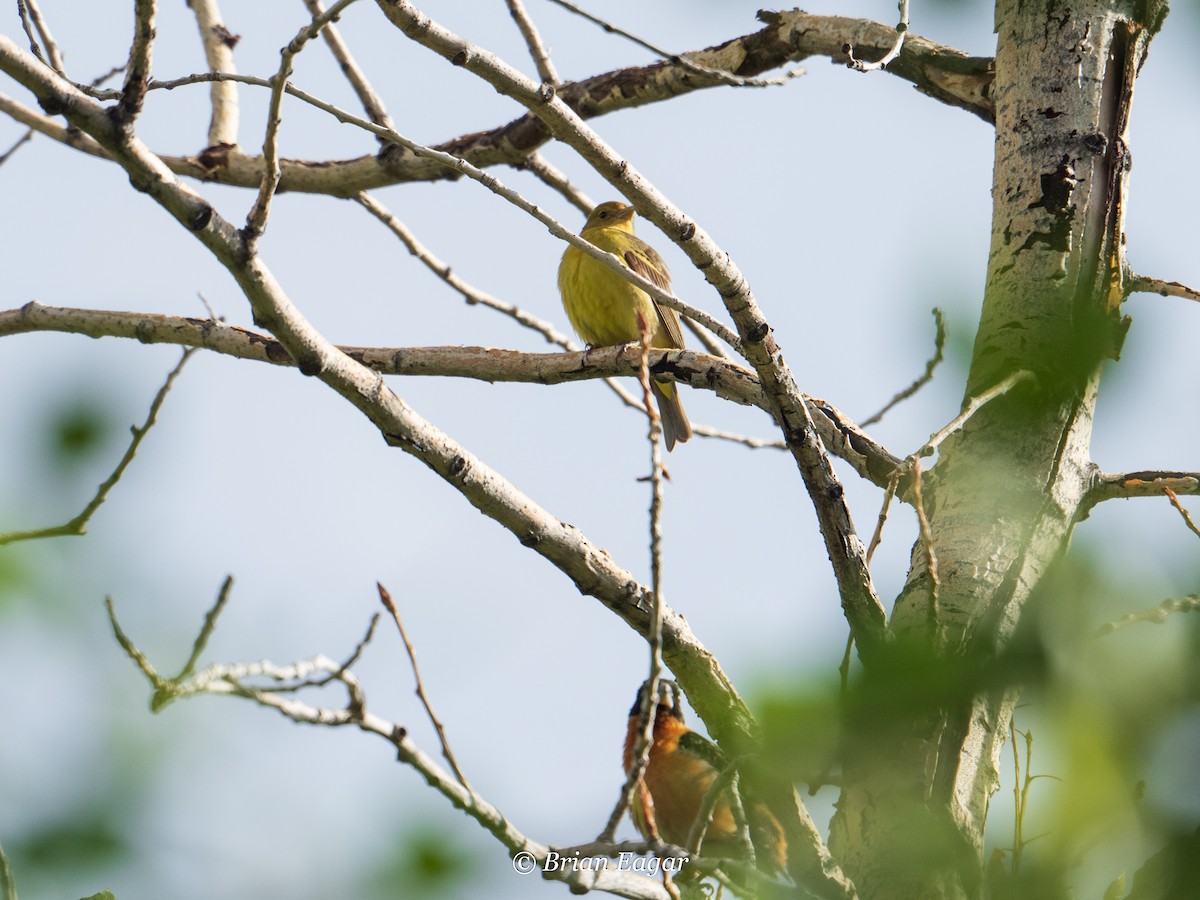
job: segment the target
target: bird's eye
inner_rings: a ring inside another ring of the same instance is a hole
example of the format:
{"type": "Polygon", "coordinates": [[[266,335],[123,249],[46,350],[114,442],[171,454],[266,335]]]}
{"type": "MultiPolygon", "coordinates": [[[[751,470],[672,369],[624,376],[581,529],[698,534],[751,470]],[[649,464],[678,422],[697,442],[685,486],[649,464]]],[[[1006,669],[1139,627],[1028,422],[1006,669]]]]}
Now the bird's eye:
{"type": "Polygon", "coordinates": [[[607,211],[603,211],[599,213],[599,218],[607,218],[608,214],[608,212],[607,211]]]}

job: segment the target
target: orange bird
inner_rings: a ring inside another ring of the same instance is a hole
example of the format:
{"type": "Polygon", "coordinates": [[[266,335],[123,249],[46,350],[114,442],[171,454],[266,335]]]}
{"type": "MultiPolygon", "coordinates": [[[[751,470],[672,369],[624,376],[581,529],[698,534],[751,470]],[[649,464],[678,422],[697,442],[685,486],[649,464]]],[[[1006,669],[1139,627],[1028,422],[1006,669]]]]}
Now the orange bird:
{"type": "MultiPolygon", "coordinates": [[[[638,830],[648,840],[658,838],[668,843],[687,848],[689,834],[708,790],[729,764],[725,755],[714,743],[685,726],[678,688],[673,682],[662,681],[659,687],[670,686],[674,689],[674,703],[667,703],[662,692],[654,714],[653,741],[642,781],[631,805],[631,815],[638,830]]],[[[763,803],[746,803],[746,815],[759,869],[774,875],[786,875],[787,845],[782,825],[763,803]]],[[[727,789],[717,800],[699,852],[704,856],[744,860],[747,856],[730,804],[730,797],[727,789]]],[[[642,698],[647,687],[643,683],[629,716],[623,759],[626,775],[632,770],[642,698]]]]}

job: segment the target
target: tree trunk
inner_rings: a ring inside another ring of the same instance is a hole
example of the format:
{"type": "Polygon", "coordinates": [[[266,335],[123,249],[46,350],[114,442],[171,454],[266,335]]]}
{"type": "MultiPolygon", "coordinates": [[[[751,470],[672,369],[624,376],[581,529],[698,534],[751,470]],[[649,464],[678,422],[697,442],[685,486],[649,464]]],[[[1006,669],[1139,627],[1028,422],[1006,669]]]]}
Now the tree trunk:
{"type": "Polygon", "coordinates": [[[1065,549],[1095,471],[1088,452],[1102,362],[1117,356],[1127,323],[1121,319],[1124,199],[1129,159],[1125,137],[1134,79],[1166,6],[1121,0],[998,0],[996,72],[993,92],[996,114],[993,227],[986,293],[963,407],[998,385],[1007,388],[984,404],[940,448],[939,464],[923,477],[924,506],[936,562],[932,573],[924,541],[915,546],[909,577],[892,617],[899,639],[888,664],[869,667],[852,698],[844,788],[831,829],[831,849],[865,898],[950,898],[980,895],[984,823],[1018,688],[999,669],[1033,589],[1065,549]]]}

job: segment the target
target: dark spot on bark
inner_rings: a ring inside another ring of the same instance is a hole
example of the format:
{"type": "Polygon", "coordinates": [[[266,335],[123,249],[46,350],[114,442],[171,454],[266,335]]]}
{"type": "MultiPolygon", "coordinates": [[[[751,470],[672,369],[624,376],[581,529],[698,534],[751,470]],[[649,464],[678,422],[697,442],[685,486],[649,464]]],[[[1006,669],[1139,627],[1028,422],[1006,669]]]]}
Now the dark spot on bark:
{"type": "Polygon", "coordinates": [[[1108,140],[1102,133],[1092,133],[1084,136],[1082,143],[1088,151],[1096,155],[1101,155],[1106,152],[1108,145],[1108,140]]]}
{"type": "Polygon", "coordinates": [[[752,343],[760,343],[766,339],[770,332],[770,328],[768,324],[763,322],[753,328],[748,335],[748,340],[752,343]]]}
{"type": "Polygon", "coordinates": [[[840,483],[836,483],[827,487],[826,494],[828,499],[834,501],[840,500],[844,494],[844,489],[840,483]]]}
{"type": "Polygon", "coordinates": [[[696,230],[695,224],[691,222],[686,222],[680,230],[679,235],[680,240],[685,241],[691,240],[694,237],[696,230]]]}
{"type": "Polygon", "coordinates": [[[206,171],[210,172],[218,168],[227,167],[230,151],[234,148],[233,144],[223,142],[218,144],[207,147],[198,154],[197,161],[206,171]]]}
{"type": "Polygon", "coordinates": [[[235,48],[241,39],[241,35],[232,34],[223,24],[219,24],[214,27],[213,32],[220,42],[231,49],[235,48]]]}
{"type": "Polygon", "coordinates": [[[298,361],[298,366],[299,370],[303,375],[311,377],[317,375],[321,372],[323,367],[320,358],[315,355],[309,355],[298,361]]]}
{"type": "Polygon", "coordinates": [[[456,456],[450,461],[449,470],[449,474],[454,477],[458,476],[466,469],[466,461],[464,457],[460,456],[456,456]]]}
{"type": "Polygon", "coordinates": [[[211,206],[207,204],[203,204],[192,212],[187,221],[187,225],[190,230],[197,232],[204,230],[211,222],[214,212],[211,206]]]}
{"type": "Polygon", "coordinates": [[[1043,208],[1055,214],[1061,214],[1069,209],[1072,191],[1079,183],[1079,179],[1075,178],[1072,168],[1067,157],[1064,156],[1054,172],[1041,175],[1040,180],[1042,195],[1041,199],[1029,205],[1029,209],[1043,208]]]}
{"type": "Polygon", "coordinates": [[[56,116],[64,114],[70,106],[63,97],[57,96],[38,100],[40,106],[47,115],[56,116]]]}
{"type": "Polygon", "coordinates": [[[276,341],[263,341],[265,352],[268,359],[275,362],[290,362],[291,358],[283,346],[276,341]]]}
{"type": "Polygon", "coordinates": [[[1064,115],[1063,112],[1056,110],[1052,107],[1048,107],[1039,111],[1039,114],[1048,119],[1053,119],[1064,115]]]}
{"type": "Polygon", "coordinates": [[[468,55],[465,50],[461,50],[450,60],[453,65],[461,67],[468,61],[468,55]]]}

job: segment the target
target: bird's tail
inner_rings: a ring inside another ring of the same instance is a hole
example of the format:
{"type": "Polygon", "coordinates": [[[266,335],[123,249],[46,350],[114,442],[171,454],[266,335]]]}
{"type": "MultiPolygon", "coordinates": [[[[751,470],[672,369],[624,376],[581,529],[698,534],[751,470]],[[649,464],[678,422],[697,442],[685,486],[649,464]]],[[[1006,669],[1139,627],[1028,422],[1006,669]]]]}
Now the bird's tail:
{"type": "Polygon", "coordinates": [[[651,380],[651,387],[657,400],[666,448],[670,452],[676,443],[684,443],[692,437],[692,429],[681,404],[677,387],[674,383],[651,380]]]}

